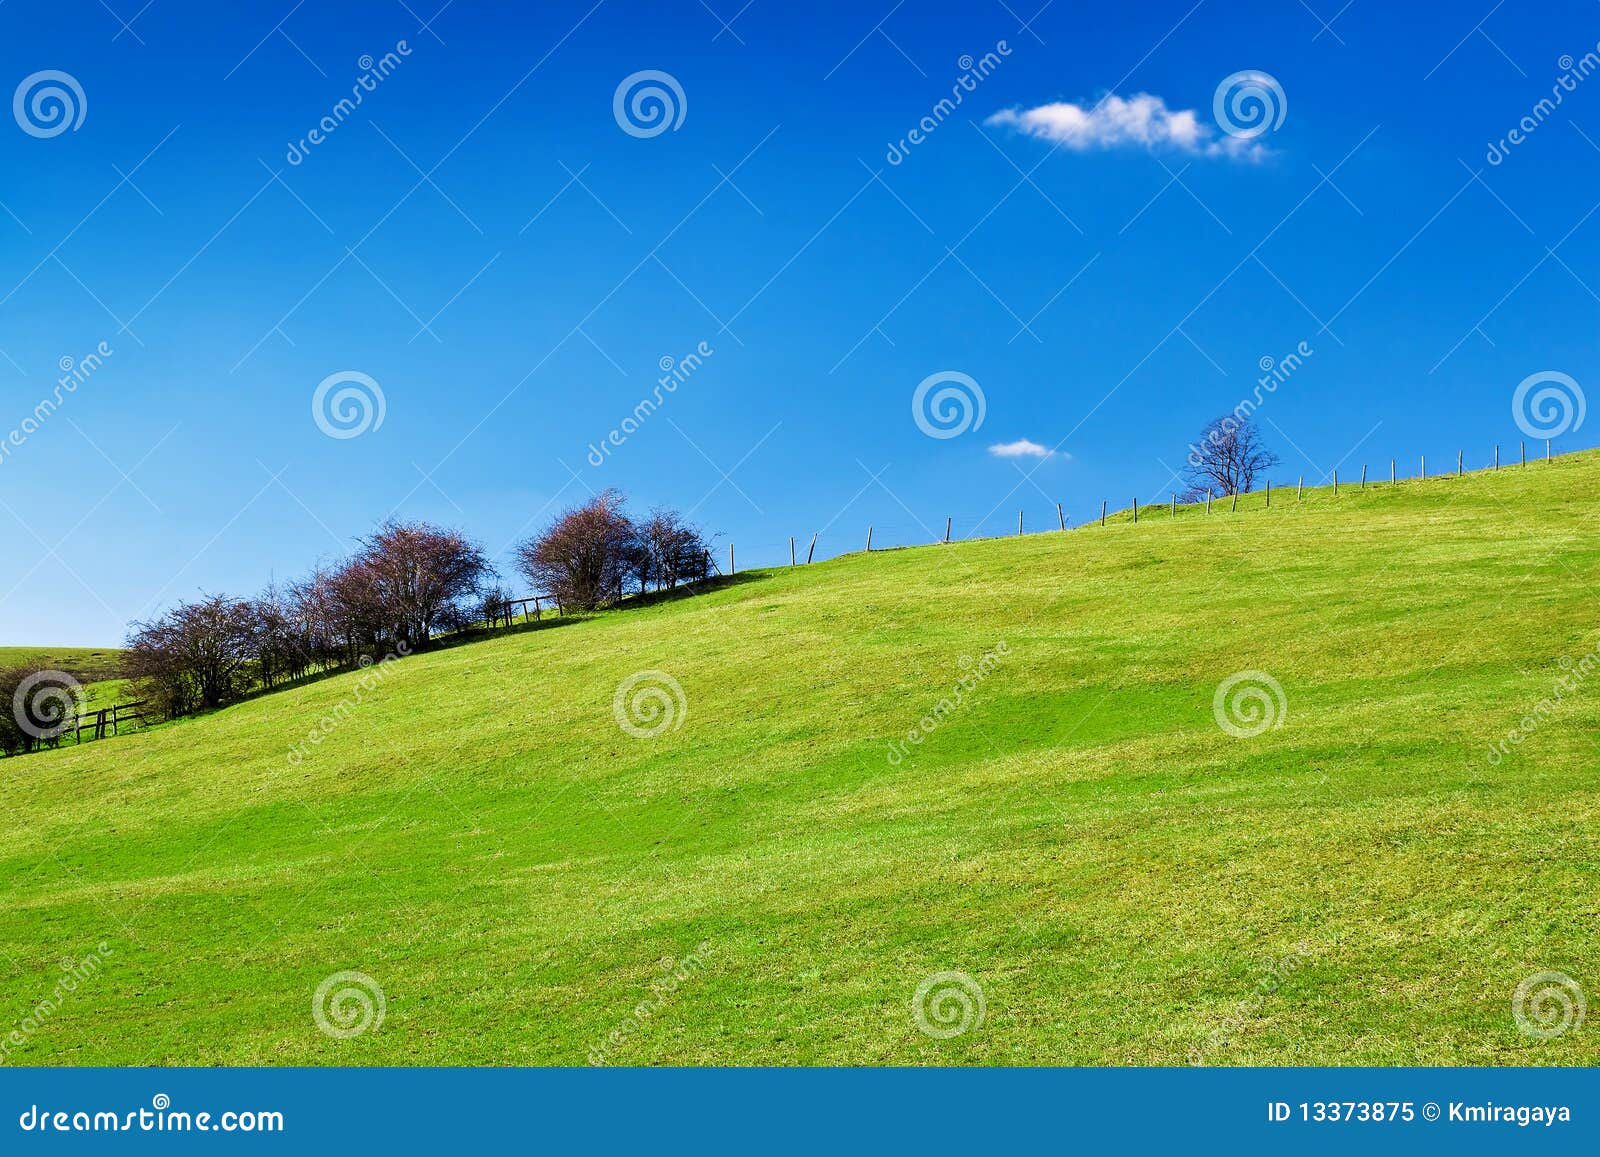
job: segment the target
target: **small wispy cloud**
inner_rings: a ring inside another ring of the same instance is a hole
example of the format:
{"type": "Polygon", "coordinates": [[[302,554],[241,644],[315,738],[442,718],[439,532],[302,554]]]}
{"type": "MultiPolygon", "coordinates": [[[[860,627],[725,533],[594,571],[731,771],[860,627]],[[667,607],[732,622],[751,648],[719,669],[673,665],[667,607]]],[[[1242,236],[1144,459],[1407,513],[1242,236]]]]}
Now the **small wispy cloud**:
{"type": "Polygon", "coordinates": [[[1055,452],[1047,447],[1028,439],[1024,438],[1012,442],[995,444],[988,447],[989,453],[1002,459],[1031,458],[1045,459],[1054,456],[1055,452]]]}
{"type": "Polygon", "coordinates": [[[1010,128],[1078,152],[1134,147],[1154,152],[1162,151],[1254,161],[1267,157],[1271,151],[1254,139],[1220,133],[1216,126],[1201,121],[1193,109],[1170,109],[1160,96],[1142,93],[1124,98],[1111,93],[1092,105],[1059,101],[1030,108],[1004,110],[988,117],[985,124],[1010,128]]]}

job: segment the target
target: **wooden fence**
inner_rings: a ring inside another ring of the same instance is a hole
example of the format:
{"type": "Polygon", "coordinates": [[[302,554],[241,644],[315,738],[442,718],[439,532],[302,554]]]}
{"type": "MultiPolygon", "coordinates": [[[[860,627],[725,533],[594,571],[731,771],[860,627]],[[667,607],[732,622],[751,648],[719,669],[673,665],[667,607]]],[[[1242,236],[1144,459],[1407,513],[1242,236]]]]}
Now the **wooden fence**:
{"type": "Polygon", "coordinates": [[[70,732],[78,745],[86,741],[85,732],[89,732],[89,739],[96,740],[119,734],[122,727],[136,725],[141,728],[147,725],[143,710],[147,701],[140,700],[124,704],[118,704],[105,708],[81,712],[66,722],[54,738],[57,743],[70,732]]]}
{"type": "Polygon", "coordinates": [[[565,613],[559,601],[550,595],[532,595],[522,598],[500,600],[487,608],[487,621],[490,628],[515,625],[519,615],[524,623],[540,621],[543,613],[543,604],[554,603],[558,616],[565,613]]]}

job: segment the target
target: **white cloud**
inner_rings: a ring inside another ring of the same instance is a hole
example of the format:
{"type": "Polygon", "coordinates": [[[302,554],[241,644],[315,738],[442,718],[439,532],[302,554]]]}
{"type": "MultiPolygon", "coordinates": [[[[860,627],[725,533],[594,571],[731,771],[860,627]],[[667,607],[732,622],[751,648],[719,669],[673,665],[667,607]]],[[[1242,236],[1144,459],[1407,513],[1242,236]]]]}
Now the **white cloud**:
{"type": "Polygon", "coordinates": [[[991,454],[1000,458],[1017,458],[1030,457],[1042,459],[1052,457],[1056,452],[1029,439],[1024,438],[1011,442],[991,445],[988,449],[991,454]]]}
{"type": "Polygon", "coordinates": [[[985,124],[1008,127],[1079,152],[1129,147],[1258,161],[1270,152],[1257,141],[1219,133],[1215,125],[1200,122],[1194,109],[1170,110],[1160,96],[1140,93],[1125,99],[1111,93],[1090,106],[1061,101],[1032,108],[1004,110],[989,117],[985,124]]]}

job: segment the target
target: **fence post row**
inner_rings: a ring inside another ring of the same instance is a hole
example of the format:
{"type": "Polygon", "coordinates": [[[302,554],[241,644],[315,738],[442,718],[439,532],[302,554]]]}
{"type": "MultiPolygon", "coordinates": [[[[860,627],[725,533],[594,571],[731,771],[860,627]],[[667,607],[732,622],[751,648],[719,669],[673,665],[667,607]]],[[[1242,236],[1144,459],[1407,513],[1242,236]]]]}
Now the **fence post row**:
{"type": "Polygon", "coordinates": [[[141,709],[148,701],[138,700],[124,704],[115,704],[109,707],[76,714],[62,723],[60,731],[49,741],[56,744],[70,730],[73,734],[75,744],[82,744],[85,730],[91,730],[91,740],[105,739],[108,733],[113,736],[120,735],[120,723],[137,721],[143,727],[146,722],[141,709]]]}

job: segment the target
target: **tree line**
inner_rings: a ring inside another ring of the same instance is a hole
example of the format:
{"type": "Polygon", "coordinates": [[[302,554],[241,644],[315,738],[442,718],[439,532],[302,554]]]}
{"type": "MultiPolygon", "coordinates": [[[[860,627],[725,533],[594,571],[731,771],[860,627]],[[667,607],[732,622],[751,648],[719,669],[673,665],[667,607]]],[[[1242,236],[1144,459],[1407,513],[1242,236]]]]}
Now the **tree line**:
{"type": "MultiPolygon", "coordinates": [[[[501,577],[481,545],[460,531],[423,522],[390,520],[362,539],[347,558],[319,564],[297,581],[271,585],[251,598],[209,593],[174,605],[155,618],[129,625],[123,671],[152,715],[174,718],[220,707],[258,690],[270,690],[312,674],[352,667],[429,648],[445,635],[510,618],[510,597],[500,585],[501,577]]],[[[624,496],[611,489],[561,513],[542,531],[515,545],[515,570],[567,611],[587,612],[617,604],[629,596],[670,589],[708,576],[711,539],[676,510],[660,508],[637,520],[629,515],[624,496]]],[[[22,721],[9,718],[0,727],[0,750],[29,750],[39,744],[28,728],[8,726],[22,721]]],[[[32,670],[0,671],[0,691],[17,688],[32,670]]]]}
{"type": "MultiPolygon", "coordinates": [[[[428,648],[441,636],[510,618],[510,597],[499,584],[500,576],[480,545],[459,531],[430,524],[389,520],[363,539],[348,558],[318,565],[304,577],[245,599],[206,593],[129,629],[124,672],[152,714],[172,718],[219,707],[257,690],[270,690],[314,673],[346,668],[428,648]]],[[[658,508],[642,519],[629,516],[624,495],[609,489],[558,515],[549,526],[514,547],[515,570],[563,608],[583,613],[618,603],[630,595],[671,588],[708,577],[711,539],[676,510],[658,508]]],[[[1186,456],[1186,500],[1250,492],[1277,459],[1247,415],[1237,411],[1209,422],[1186,456]]],[[[0,670],[0,700],[18,703],[9,714],[0,709],[0,749],[10,753],[38,747],[52,720],[63,723],[70,712],[59,695],[47,698],[45,708],[24,708],[16,692],[38,668],[0,670]]]]}

